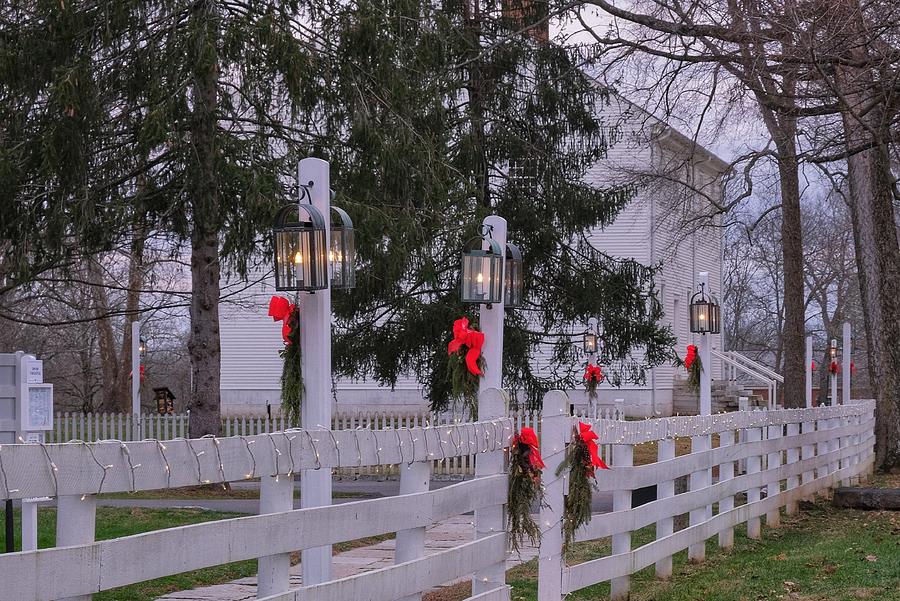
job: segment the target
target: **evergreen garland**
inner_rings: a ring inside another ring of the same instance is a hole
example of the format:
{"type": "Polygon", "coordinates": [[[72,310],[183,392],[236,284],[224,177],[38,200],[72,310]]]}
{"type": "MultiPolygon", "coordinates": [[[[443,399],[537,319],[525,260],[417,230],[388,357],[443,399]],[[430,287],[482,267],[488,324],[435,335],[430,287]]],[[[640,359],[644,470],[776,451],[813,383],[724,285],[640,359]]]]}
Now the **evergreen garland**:
{"type": "MultiPolygon", "coordinates": [[[[451,389],[451,398],[454,408],[458,405],[462,407],[473,420],[477,420],[477,401],[480,376],[472,374],[468,369],[465,356],[465,350],[461,349],[460,351],[452,353],[448,356],[448,379],[451,389]]],[[[433,402],[430,409],[436,412],[445,411],[451,408],[450,402],[442,404],[433,402]]],[[[486,368],[486,361],[483,356],[479,356],[476,363],[483,374],[486,368]]]]}
{"type": "Polygon", "coordinates": [[[596,435],[587,424],[579,423],[579,430],[573,430],[572,439],[566,450],[565,458],[555,473],[559,477],[568,472],[569,489],[564,501],[563,523],[564,549],[568,548],[577,530],[591,520],[592,487],[596,486],[595,475],[595,468],[609,469],[597,454],[596,435]]]}
{"type": "Polygon", "coordinates": [[[682,367],[686,369],[688,377],[687,383],[690,390],[694,392],[698,392],[700,387],[700,378],[702,367],[702,363],[697,352],[698,350],[695,345],[688,345],[686,355],[683,360],[676,355],[675,364],[676,367],[682,367]]]}
{"type": "Polygon", "coordinates": [[[291,328],[287,338],[285,346],[278,352],[283,361],[281,400],[282,409],[288,424],[294,427],[300,427],[302,398],[304,391],[302,372],[300,334],[299,307],[294,306],[287,317],[287,324],[291,328]]]}
{"type": "Polygon", "coordinates": [[[510,448],[507,511],[507,529],[509,533],[510,549],[518,553],[523,542],[527,538],[533,546],[539,545],[541,537],[540,529],[532,516],[531,509],[540,498],[542,493],[541,477],[544,464],[540,456],[537,438],[533,430],[525,427],[521,433],[517,433],[510,448]]]}

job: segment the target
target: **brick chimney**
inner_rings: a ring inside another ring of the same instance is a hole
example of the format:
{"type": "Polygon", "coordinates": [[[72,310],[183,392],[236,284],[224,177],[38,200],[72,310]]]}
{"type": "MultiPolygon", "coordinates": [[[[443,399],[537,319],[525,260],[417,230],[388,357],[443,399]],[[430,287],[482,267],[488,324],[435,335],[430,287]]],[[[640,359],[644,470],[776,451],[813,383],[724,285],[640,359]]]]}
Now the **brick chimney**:
{"type": "Polygon", "coordinates": [[[502,16],[507,22],[510,29],[517,31],[526,28],[529,24],[537,23],[527,29],[524,33],[541,44],[549,44],[549,24],[546,18],[549,8],[547,0],[502,0],[502,16]]]}

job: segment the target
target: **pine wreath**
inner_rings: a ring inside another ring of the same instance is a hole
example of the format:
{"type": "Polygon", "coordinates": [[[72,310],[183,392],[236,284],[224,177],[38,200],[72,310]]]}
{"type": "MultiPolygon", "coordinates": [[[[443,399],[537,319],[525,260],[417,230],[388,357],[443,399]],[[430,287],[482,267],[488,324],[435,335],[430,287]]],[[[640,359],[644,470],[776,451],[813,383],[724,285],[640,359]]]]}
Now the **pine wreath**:
{"type": "Polygon", "coordinates": [[[589,399],[594,400],[597,396],[597,387],[604,379],[604,375],[600,366],[598,365],[588,364],[585,370],[583,378],[585,382],[585,387],[587,391],[589,399]]]}
{"type": "Polygon", "coordinates": [[[541,479],[542,471],[545,466],[540,454],[537,436],[533,429],[526,427],[514,436],[510,449],[507,512],[507,526],[511,550],[518,553],[521,545],[527,539],[535,546],[539,545],[541,537],[540,530],[531,513],[531,509],[540,498],[542,493],[541,479]]]}

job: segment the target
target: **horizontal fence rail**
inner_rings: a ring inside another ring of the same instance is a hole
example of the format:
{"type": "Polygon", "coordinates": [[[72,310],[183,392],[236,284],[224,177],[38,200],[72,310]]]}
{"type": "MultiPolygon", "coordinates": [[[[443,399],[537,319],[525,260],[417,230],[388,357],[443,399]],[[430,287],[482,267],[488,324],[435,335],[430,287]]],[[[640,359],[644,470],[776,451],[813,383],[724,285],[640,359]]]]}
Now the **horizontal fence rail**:
{"type": "MultiPolygon", "coordinates": [[[[613,512],[597,515],[575,534],[576,543],[612,537],[612,554],[569,567],[563,560],[559,520],[564,494],[561,481],[548,481],[540,523],[555,524],[545,533],[540,552],[539,601],[555,601],[568,594],[600,582],[611,581],[612,600],[627,599],[630,575],[655,564],[658,577],[670,577],[673,554],[688,548],[689,559],[701,562],[705,556],[705,540],[717,536],[722,547],[732,546],[734,527],[746,523],[749,537],[760,537],[760,519],[765,515],[768,526],[778,524],[781,507],[793,514],[799,501],[829,487],[855,480],[872,469],[874,440],[874,401],[862,401],[849,405],[799,409],[739,412],[705,416],[668,418],[639,421],[588,420],[601,442],[613,444],[611,470],[597,473],[597,491],[613,493],[613,512]],[[634,446],[647,443],[657,444],[658,461],[645,465],[633,466],[634,446]],[[655,486],[655,500],[632,508],[632,490],[655,486]],[[655,540],[633,549],[632,538],[637,530],[655,526],[655,540]],[[675,439],[690,439],[691,453],[675,456],[675,439]]],[[[562,462],[562,450],[569,441],[575,421],[564,414],[559,398],[547,395],[544,412],[544,433],[542,448],[549,474],[562,462]]]]}
{"type": "MultiPolygon", "coordinates": [[[[57,413],[53,430],[47,433],[46,442],[61,443],[74,440],[88,442],[113,439],[127,442],[135,440],[131,414],[119,413],[57,413]]],[[[384,430],[464,423],[469,420],[453,414],[426,412],[396,412],[335,412],[331,426],[331,430],[384,430]]],[[[223,418],[221,432],[223,437],[240,436],[253,436],[283,431],[289,427],[283,416],[269,417],[256,415],[252,416],[235,416],[223,418]]],[[[140,417],[141,439],[169,440],[188,437],[189,414],[165,415],[148,414],[140,417]]],[[[475,455],[459,455],[434,459],[431,472],[435,477],[462,478],[475,475],[475,455]]],[[[395,477],[399,474],[398,466],[393,464],[342,467],[335,470],[335,475],[342,478],[377,477],[395,477]]],[[[509,414],[517,431],[524,427],[530,427],[540,433],[540,411],[514,411],[509,414]]],[[[596,417],[611,420],[624,419],[624,403],[620,401],[615,404],[597,407],[596,417]]],[[[585,411],[580,417],[588,417],[585,411]]]]}
{"type": "Polygon", "coordinates": [[[304,469],[353,468],[363,466],[384,466],[476,455],[505,448],[513,434],[513,422],[509,417],[490,421],[388,430],[295,430],[250,436],[129,442],[114,441],[3,445],[0,449],[0,499],[13,499],[161,489],[245,480],[263,476],[292,475],[304,469]]]}

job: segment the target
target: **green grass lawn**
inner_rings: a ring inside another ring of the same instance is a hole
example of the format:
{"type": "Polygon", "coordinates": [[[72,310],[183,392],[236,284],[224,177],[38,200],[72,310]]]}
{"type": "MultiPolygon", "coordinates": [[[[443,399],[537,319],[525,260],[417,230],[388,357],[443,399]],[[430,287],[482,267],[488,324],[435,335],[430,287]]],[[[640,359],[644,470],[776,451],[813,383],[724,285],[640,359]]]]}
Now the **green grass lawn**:
{"type": "MultiPolygon", "coordinates": [[[[696,565],[688,563],[684,551],[675,556],[673,579],[667,582],[656,581],[653,566],[633,576],[631,601],[752,601],[773,600],[820,601],[851,601],[861,599],[884,601],[900,601],[900,513],[836,510],[825,502],[808,505],[798,516],[782,517],[782,526],[776,529],[764,528],[762,541],[747,539],[744,527],[736,529],[735,548],[727,553],[719,550],[714,539],[707,544],[707,562],[696,565]]],[[[536,562],[532,561],[512,569],[508,574],[508,581],[513,587],[512,601],[532,601],[536,599],[536,562]]],[[[610,553],[608,540],[577,544],[569,553],[569,563],[577,563],[610,553]]],[[[567,600],[608,600],[609,584],[603,583],[568,595],[567,600]]],[[[634,534],[635,545],[652,540],[654,528],[646,528],[634,534]]]]}
{"type": "MultiPolygon", "coordinates": [[[[243,516],[239,514],[207,511],[196,509],[155,509],[123,507],[97,507],[96,540],[102,540],[132,535],[155,530],[243,516]]],[[[257,571],[256,560],[248,560],[167,577],[99,593],[93,595],[93,601],[150,601],[171,592],[227,582],[236,579],[255,575],[257,571]]],[[[52,508],[43,508],[39,511],[38,536],[39,548],[54,547],[56,531],[56,511],[52,508]]],[[[391,537],[386,535],[342,543],[334,546],[335,553],[376,543],[391,537]]],[[[20,549],[20,515],[17,509],[15,515],[16,548],[20,549]]],[[[5,533],[0,527],[0,549],[5,549],[5,533]]],[[[0,504],[0,525],[5,517],[0,504]]]]}

